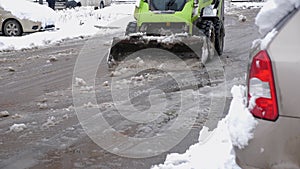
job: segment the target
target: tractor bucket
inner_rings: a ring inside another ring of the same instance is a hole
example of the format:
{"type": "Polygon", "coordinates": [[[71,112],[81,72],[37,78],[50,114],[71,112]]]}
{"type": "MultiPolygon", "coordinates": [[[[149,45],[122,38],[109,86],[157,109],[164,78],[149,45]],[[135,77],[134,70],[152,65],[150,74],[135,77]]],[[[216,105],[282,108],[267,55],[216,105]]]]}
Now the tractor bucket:
{"type": "Polygon", "coordinates": [[[161,49],[166,50],[180,57],[201,57],[202,53],[202,48],[204,41],[205,43],[205,38],[200,36],[190,36],[185,34],[181,35],[161,36],[148,36],[141,34],[133,34],[135,35],[126,36],[123,38],[119,38],[117,37],[113,38],[112,46],[109,52],[107,62],[108,60],[108,66],[111,67],[118,62],[123,60],[127,56],[136,52],[140,50],[152,48],[157,48],[161,49]]]}

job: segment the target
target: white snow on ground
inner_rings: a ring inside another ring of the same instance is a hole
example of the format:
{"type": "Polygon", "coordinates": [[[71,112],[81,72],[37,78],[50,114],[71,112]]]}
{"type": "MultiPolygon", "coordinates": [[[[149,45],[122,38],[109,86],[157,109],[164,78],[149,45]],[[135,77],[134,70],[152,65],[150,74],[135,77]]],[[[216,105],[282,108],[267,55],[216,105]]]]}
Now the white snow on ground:
{"type": "Polygon", "coordinates": [[[210,132],[209,132],[207,127],[203,127],[200,133],[199,142],[193,145],[183,154],[178,154],[176,153],[167,155],[167,157],[164,164],[160,164],[152,167],[152,169],[239,169],[240,167],[236,164],[235,159],[235,154],[233,148],[235,146],[242,148],[247,145],[249,140],[253,138],[253,131],[257,123],[257,122],[254,118],[250,113],[245,105],[245,87],[241,86],[234,86],[231,91],[233,98],[231,103],[229,112],[227,116],[219,122],[217,128],[210,132]],[[218,151],[211,151],[216,150],[218,151]]]}
{"type": "Polygon", "coordinates": [[[228,14],[234,14],[238,12],[238,10],[244,9],[261,8],[267,3],[263,2],[232,2],[229,0],[225,0],[225,13],[228,14]]]}
{"type": "Polygon", "coordinates": [[[38,3],[34,3],[24,0],[1,0],[0,2],[0,6],[3,7],[4,10],[9,11],[15,16],[21,19],[29,19],[29,20],[42,22],[44,25],[47,24],[54,24],[54,23],[57,18],[57,16],[55,12],[50,8],[46,6],[37,4],[38,3]]]}
{"type": "Polygon", "coordinates": [[[259,32],[264,35],[265,34],[274,28],[275,25],[285,16],[294,9],[299,7],[300,5],[300,0],[269,0],[269,2],[268,0],[262,9],[261,9],[256,18],[256,24],[259,28],[259,32]]]}
{"type": "Polygon", "coordinates": [[[245,9],[250,8],[260,8],[264,6],[265,2],[231,2],[231,3],[233,6],[245,9]]]}
{"type": "MultiPolygon", "coordinates": [[[[80,37],[92,36],[98,33],[101,34],[105,34],[112,33],[117,30],[117,28],[125,30],[124,23],[118,22],[115,24],[113,23],[124,18],[132,15],[134,11],[134,4],[124,4],[116,5],[112,4],[112,5],[103,9],[95,10],[94,11],[94,7],[82,7],[78,8],[55,11],[56,16],[55,25],[59,30],[51,31],[39,32],[31,34],[26,35],[21,37],[8,37],[0,36],[0,50],[14,50],[27,49],[31,48],[44,46],[46,45],[60,43],[64,40],[68,39],[72,39],[80,37]],[[113,25],[115,27],[110,27],[109,25],[113,25]]],[[[43,8],[49,8],[42,5],[35,4],[31,2],[26,2],[43,8]]],[[[31,9],[34,11],[37,9],[31,9]]],[[[51,12],[53,13],[53,9],[51,12]]]]}

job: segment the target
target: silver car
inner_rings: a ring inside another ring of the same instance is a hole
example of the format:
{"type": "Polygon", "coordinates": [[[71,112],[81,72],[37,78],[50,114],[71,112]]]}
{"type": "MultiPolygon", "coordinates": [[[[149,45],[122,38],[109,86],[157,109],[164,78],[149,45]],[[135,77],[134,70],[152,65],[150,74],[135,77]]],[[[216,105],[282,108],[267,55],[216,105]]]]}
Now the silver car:
{"type": "Polygon", "coordinates": [[[4,35],[9,36],[19,36],[23,34],[24,33],[36,32],[44,29],[42,26],[41,22],[37,22],[26,19],[22,19],[18,18],[11,14],[11,13],[12,12],[4,10],[0,5],[0,30],[4,35]]]}
{"type": "Polygon", "coordinates": [[[70,8],[78,6],[91,6],[95,7],[95,9],[101,8],[100,9],[105,7],[111,5],[112,1],[113,0],[67,0],[66,5],[67,8],[70,8]]]}
{"type": "Polygon", "coordinates": [[[257,127],[254,132],[254,138],[250,141],[248,146],[242,149],[235,148],[237,158],[236,159],[237,163],[244,169],[300,169],[300,89],[300,82],[299,78],[300,72],[300,8],[294,10],[282,19],[275,27],[277,33],[266,47],[262,47],[260,43],[252,50],[248,70],[248,102],[251,103],[254,99],[256,104],[252,107],[251,112],[257,119],[258,123],[257,127]]]}

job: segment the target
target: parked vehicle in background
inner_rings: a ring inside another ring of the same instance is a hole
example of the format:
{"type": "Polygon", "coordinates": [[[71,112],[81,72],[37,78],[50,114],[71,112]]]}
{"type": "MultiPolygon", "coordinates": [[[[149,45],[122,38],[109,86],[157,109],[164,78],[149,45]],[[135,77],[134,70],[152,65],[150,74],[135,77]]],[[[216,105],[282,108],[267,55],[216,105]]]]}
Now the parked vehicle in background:
{"type": "Polygon", "coordinates": [[[300,70],[300,51],[299,53],[300,41],[299,31],[300,25],[300,9],[298,8],[289,13],[276,25],[269,35],[274,35],[271,41],[265,47],[264,41],[260,42],[252,49],[248,71],[248,102],[252,108],[250,108],[251,113],[257,118],[258,124],[254,132],[254,135],[248,146],[243,149],[235,148],[237,159],[237,163],[244,169],[300,169],[300,106],[299,102],[300,98],[300,82],[299,78],[300,70]]]}
{"type": "Polygon", "coordinates": [[[264,2],[267,0],[231,0],[231,2],[264,2]]]}
{"type": "Polygon", "coordinates": [[[41,22],[34,21],[27,19],[21,19],[16,17],[9,11],[4,10],[0,5],[0,30],[2,33],[3,34],[7,36],[20,36],[24,33],[28,33],[40,31],[48,28],[54,27],[54,25],[48,25],[45,27],[43,27],[41,22]]]}
{"type": "Polygon", "coordinates": [[[78,6],[94,6],[96,10],[97,9],[100,8],[100,9],[105,7],[111,5],[112,1],[110,0],[67,0],[66,5],[67,8],[70,8],[78,6]]]}

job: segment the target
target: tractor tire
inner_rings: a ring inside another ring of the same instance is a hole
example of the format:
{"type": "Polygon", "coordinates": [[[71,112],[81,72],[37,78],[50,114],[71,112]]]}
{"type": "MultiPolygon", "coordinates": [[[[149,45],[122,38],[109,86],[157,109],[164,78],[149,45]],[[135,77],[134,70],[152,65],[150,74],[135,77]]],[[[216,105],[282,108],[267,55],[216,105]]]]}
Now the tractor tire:
{"type": "Polygon", "coordinates": [[[137,31],[137,22],[135,21],[131,21],[133,22],[129,22],[126,29],[125,35],[128,35],[132,33],[136,33],[137,31]]]}
{"type": "Polygon", "coordinates": [[[224,44],[224,37],[225,35],[224,26],[222,22],[223,21],[218,20],[215,24],[214,26],[215,28],[215,49],[218,55],[221,56],[223,52],[224,44]]]}
{"type": "Polygon", "coordinates": [[[195,25],[199,28],[202,35],[204,34],[207,38],[205,39],[207,39],[209,54],[208,59],[210,59],[211,60],[215,54],[215,48],[214,50],[215,42],[215,28],[213,22],[209,20],[203,20],[196,24],[198,25],[195,25]]]}

